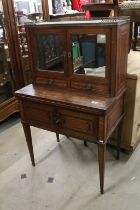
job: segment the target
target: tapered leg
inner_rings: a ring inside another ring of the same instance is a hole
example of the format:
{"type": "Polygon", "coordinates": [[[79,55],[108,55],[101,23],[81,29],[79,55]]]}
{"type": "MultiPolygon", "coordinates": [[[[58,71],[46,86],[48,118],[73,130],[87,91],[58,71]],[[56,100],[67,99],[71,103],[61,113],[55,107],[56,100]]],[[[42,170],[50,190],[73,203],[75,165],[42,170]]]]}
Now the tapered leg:
{"type": "Polygon", "coordinates": [[[57,142],[60,142],[59,135],[60,134],[56,133],[57,142]]]}
{"type": "Polygon", "coordinates": [[[118,130],[117,143],[117,152],[116,159],[119,160],[120,154],[120,148],[122,137],[122,124],[123,120],[121,120],[120,124],[119,122],[118,130]]]}
{"type": "Polygon", "coordinates": [[[98,158],[99,170],[100,184],[100,191],[102,195],[104,192],[104,180],[105,166],[105,153],[106,145],[102,142],[98,144],[98,158]]]}
{"type": "Polygon", "coordinates": [[[35,166],[34,154],[33,149],[32,140],[30,126],[29,124],[22,122],[23,127],[25,135],[28,148],[31,160],[33,166],[35,166]]]}

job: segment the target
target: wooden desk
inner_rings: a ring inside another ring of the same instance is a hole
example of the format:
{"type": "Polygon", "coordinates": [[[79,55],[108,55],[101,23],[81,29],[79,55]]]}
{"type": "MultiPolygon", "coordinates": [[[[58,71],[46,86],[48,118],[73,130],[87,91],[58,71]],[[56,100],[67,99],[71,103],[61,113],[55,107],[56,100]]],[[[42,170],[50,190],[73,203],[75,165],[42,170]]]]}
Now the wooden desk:
{"type": "MultiPolygon", "coordinates": [[[[92,142],[98,144],[98,154],[100,181],[100,192],[104,193],[104,178],[105,156],[105,147],[109,137],[122,120],[124,115],[124,108],[123,104],[126,87],[125,79],[128,50],[128,42],[129,18],[117,19],[119,18],[104,18],[93,20],[50,21],[28,25],[26,27],[27,35],[29,43],[29,47],[30,61],[34,85],[30,85],[16,92],[17,97],[20,105],[21,118],[33,166],[35,165],[32,142],[30,128],[30,126],[34,126],[52,131],[57,134],[57,139],[59,142],[59,134],[77,138],[83,140],[86,145],[86,141],[92,142]]],[[[118,141],[117,159],[119,156],[120,135],[118,141]]]]}
{"type": "MultiPolygon", "coordinates": [[[[51,131],[56,132],[58,141],[59,141],[58,134],[63,134],[67,136],[74,137],[86,141],[92,142],[98,144],[98,160],[99,164],[100,186],[100,190],[103,195],[104,189],[104,178],[105,156],[105,150],[107,141],[111,134],[121,121],[124,115],[122,106],[123,102],[123,95],[120,97],[116,97],[112,98],[108,97],[99,97],[91,95],[84,94],[74,90],[68,90],[56,88],[48,88],[41,86],[36,86],[30,85],[16,92],[16,95],[19,101],[21,114],[21,119],[24,130],[29,151],[33,167],[35,164],[31,135],[30,126],[34,126],[51,131]]],[[[119,157],[120,135],[118,139],[118,143],[117,160],[119,157]]]]}
{"type": "Polygon", "coordinates": [[[135,49],[136,51],[137,39],[137,35],[138,35],[137,31],[138,27],[140,24],[140,9],[121,9],[120,7],[119,12],[119,16],[130,16],[130,22],[131,20],[130,25],[130,44],[132,39],[133,44],[132,42],[133,45],[132,47],[134,51],[135,49]],[[133,23],[132,25],[133,21],[135,23],[134,28],[134,33],[133,30],[133,23]]]}

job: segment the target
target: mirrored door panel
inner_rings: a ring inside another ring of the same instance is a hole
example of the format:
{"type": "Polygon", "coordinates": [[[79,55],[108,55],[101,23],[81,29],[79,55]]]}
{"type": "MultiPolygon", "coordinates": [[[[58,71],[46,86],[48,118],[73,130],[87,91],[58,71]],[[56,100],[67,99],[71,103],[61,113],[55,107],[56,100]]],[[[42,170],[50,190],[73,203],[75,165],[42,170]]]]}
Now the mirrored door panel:
{"type": "Polygon", "coordinates": [[[75,74],[79,74],[83,75],[101,77],[105,78],[106,68],[105,54],[106,36],[105,34],[74,34],[76,35],[72,35],[72,48],[73,68],[73,73],[75,74]]]}
{"type": "Polygon", "coordinates": [[[63,46],[64,41],[63,36],[60,34],[36,34],[35,37],[35,46],[36,54],[37,62],[36,60],[37,69],[42,70],[40,71],[45,71],[45,70],[49,71],[64,72],[64,59],[66,55],[66,51],[64,49],[64,44],[63,46]]]}

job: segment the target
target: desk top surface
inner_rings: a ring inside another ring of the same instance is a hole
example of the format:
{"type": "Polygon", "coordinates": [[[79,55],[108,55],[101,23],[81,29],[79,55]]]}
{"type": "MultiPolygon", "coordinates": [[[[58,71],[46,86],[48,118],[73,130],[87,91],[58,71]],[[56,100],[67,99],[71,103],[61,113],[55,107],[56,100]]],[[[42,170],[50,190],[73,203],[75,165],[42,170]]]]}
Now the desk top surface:
{"type": "Polygon", "coordinates": [[[121,25],[130,22],[130,21],[129,17],[96,17],[98,18],[89,19],[85,18],[78,20],[63,20],[63,21],[58,19],[54,21],[53,20],[49,21],[43,21],[35,23],[31,22],[26,22],[26,28],[43,27],[47,28],[52,27],[68,27],[73,26],[71,27],[77,26],[75,27],[82,26],[108,26],[121,25]]]}
{"type": "Polygon", "coordinates": [[[88,111],[93,112],[91,111],[103,113],[109,110],[115,102],[117,100],[114,98],[108,97],[96,96],[92,94],[83,92],[85,93],[76,90],[68,89],[62,89],[55,87],[37,86],[29,85],[25,87],[17,91],[16,91],[15,95],[20,98],[22,98],[26,100],[30,100],[39,101],[37,102],[52,104],[57,106],[58,105],[60,106],[78,109],[80,110],[85,109],[88,111]]]}

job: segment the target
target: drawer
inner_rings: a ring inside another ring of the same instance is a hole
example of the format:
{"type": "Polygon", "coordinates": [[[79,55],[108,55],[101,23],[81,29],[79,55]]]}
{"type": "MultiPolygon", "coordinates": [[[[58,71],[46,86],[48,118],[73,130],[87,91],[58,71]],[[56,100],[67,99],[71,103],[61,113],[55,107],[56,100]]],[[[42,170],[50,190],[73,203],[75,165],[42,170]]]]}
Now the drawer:
{"type": "Polygon", "coordinates": [[[58,114],[58,119],[55,121],[59,123],[58,124],[57,126],[60,133],[65,134],[69,136],[76,137],[82,139],[93,140],[97,140],[98,132],[98,117],[94,115],[86,114],[69,110],[63,109],[59,109],[58,114]]]}
{"type": "Polygon", "coordinates": [[[52,112],[52,107],[45,104],[43,104],[36,102],[27,101],[23,101],[22,103],[23,109],[24,111],[22,116],[22,120],[30,124],[30,125],[46,129],[53,129],[52,115],[53,111],[52,112]]]}
{"type": "Polygon", "coordinates": [[[55,107],[39,103],[39,102],[26,101],[22,101],[23,110],[22,119],[24,121],[29,124],[33,126],[38,127],[52,131],[69,136],[77,138],[84,140],[95,141],[97,141],[98,137],[98,116],[70,110],[68,109],[64,109],[59,107],[55,107]]]}
{"type": "Polygon", "coordinates": [[[63,87],[67,87],[67,81],[59,79],[55,79],[43,78],[38,77],[36,80],[36,84],[42,84],[52,86],[63,87]]]}
{"type": "Polygon", "coordinates": [[[71,81],[71,88],[77,89],[80,90],[78,89],[84,90],[91,91],[96,94],[98,93],[99,94],[108,94],[109,92],[108,86],[104,84],[95,84],[87,82],[88,83],[84,82],[81,82],[71,81]]]}

